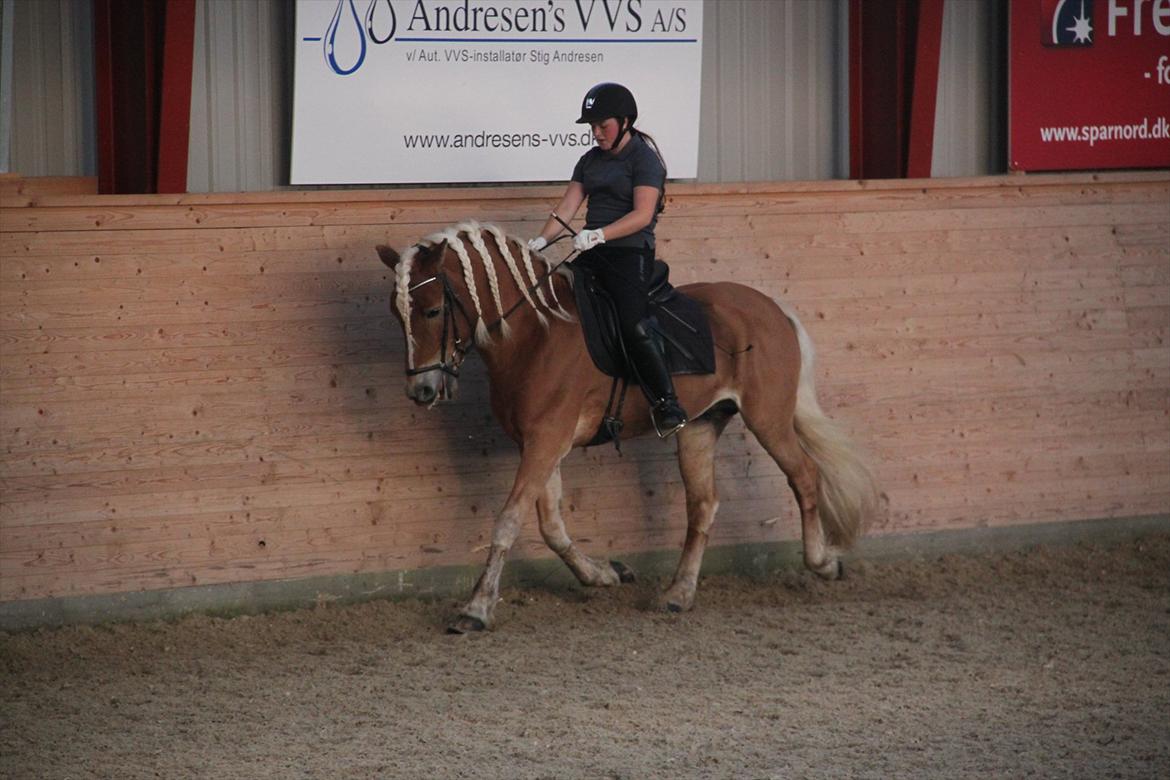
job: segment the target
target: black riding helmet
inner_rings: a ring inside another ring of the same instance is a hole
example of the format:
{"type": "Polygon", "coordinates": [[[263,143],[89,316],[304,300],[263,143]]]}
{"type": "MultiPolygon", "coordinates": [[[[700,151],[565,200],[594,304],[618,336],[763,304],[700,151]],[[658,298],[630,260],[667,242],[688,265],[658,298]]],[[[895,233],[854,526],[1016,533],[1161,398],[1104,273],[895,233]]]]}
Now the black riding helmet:
{"type": "Polygon", "coordinates": [[[600,122],[610,118],[629,118],[631,127],[637,118],[638,112],[636,101],[630,90],[623,85],[607,82],[595,85],[586,94],[582,102],[581,114],[576,123],[589,123],[600,122]]]}

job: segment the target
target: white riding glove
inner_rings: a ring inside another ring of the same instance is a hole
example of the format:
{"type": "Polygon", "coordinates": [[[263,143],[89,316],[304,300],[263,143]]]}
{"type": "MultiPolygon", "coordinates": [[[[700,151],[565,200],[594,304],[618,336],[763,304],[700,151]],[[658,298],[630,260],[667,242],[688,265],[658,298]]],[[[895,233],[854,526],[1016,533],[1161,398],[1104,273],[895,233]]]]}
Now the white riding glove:
{"type": "Polygon", "coordinates": [[[579,251],[585,251],[605,242],[605,237],[602,229],[583,229],[575,236],[573,244],[574,248],[579,251]]]}
{"type": "Polygon", "coordinates": [[[527,241],[527,245],[530,251],[535,252],[539,252],[545,248],[548,244],[548,242],[541,235],[527,241]]]}

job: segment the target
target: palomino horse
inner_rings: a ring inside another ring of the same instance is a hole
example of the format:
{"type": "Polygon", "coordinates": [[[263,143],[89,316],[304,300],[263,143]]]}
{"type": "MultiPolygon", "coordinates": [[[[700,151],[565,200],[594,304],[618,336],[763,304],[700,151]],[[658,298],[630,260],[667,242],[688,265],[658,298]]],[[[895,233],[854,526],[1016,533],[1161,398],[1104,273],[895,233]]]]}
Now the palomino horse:
{"type": "MultiPolygon", "coordinates": [[[[611,380],[593,366],[576,319],[570,280],[518,239],[506,237],[497,227],[465,223],[427,237],[401,254],[386,246],[376,247],[383,262],[394,269],[397,284],[392,307],[403,325],[406,342],[406,395],[424,407],[454,393],[459,366],[472,343],[479,348],[488,370],[492,413],[521,450],[521,462],[506,503],[496,518],[486,567],[471,597],[449,629],[459,633],[491,627],[504,561],[522,526],[536,514],[542,536],[585,586],[606,586],[633,579],[633,573],[619,562],[597,561],[580,552],[568,534],[560,512],[562,459],[575,447],[589,442],[599,428],[611,393],[611,380]]],[[[705,308],[717,348],[715,374],[678,376],[675,389],[693,420],[677,434],[679,463],[685,486],[688,526],[684,548],[672,583],[660,598],[661,607],[678,612],[692,607],[702,557],[718,505],[714,477],[716,440],[736,412],[787,477],[800,509],[805,566],[830,580],[843,574],[837,551],[853,543],[877,494],[871,473],[840,428],[822,413],[814,393],[812,342],[794,314],[755,289],[732,283],[700,283],[679,288],[705,308]]],[[[624,437],[651,431],[649,408],[641,394],[631,393],[624,411],[624,437]]]]}

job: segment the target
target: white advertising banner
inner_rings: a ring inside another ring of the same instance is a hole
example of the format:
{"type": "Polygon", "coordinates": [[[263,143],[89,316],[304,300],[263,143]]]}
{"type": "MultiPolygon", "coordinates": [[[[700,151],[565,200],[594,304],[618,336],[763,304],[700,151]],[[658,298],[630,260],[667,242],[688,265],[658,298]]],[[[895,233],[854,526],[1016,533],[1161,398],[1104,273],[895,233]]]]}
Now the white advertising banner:
{"type": "Polygon", "coordinates": [[[575,124],[585,92],[597,82],[614,81],[630,87],[639,103],[638,126],[658,141],[672,179],[697,176],[703,0],[298,0],[296,9],[295,73],[291,178],[293,184],[567,181],[578,158],[593,144],[588,126],[575,124]]]}

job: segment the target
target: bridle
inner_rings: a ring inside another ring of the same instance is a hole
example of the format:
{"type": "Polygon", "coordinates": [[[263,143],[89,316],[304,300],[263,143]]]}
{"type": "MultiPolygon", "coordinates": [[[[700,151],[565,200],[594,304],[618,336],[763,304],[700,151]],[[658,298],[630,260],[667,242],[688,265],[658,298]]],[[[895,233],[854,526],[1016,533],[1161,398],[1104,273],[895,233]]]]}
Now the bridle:
{"type": "Polygon", "coordinates": [[[437,281],[442,284],[443,296],[443,322],[440,346],[439,361],[422,367],[407,367],[406,376],[416,376],[436,369],[455,378],[459,377],[459,370],[469,350],[466,341],[459,336],[455,320],[455,311],[459,312],[467,326],[468,341],[474,331],[474,325],[464,306],[455,293],[444,271],[440,270],[437,274],[409,287],[408,294],[424,286],[437,281]],[[448,342],[450,336],[450,359],[448,359],[448,342]]]}

